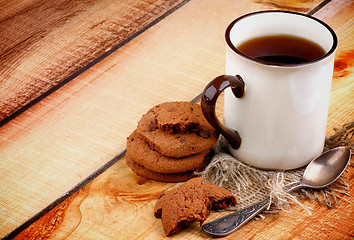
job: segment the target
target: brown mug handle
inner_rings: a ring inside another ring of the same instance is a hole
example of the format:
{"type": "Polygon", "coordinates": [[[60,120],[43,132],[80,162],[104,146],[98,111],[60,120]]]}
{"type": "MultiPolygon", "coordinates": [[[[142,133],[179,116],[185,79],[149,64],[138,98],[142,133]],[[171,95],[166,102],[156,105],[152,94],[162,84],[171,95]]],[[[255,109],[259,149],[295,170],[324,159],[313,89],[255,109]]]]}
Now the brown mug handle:
{"type": "Polygon", "coordinates": [[[224,89],[231,87],[232,91],[236,98],[241,98],[244,94],[245,83],[242,78],[238,75],[234,76],[230,75],[221,75],[212,80],[205,88],[202,94],[201,103],[202,112],[209,123],[225,137],[233,149],[238,149],[241,144],[241,138],[236,130],[230,129],[220,122],[217,117],[215,111],[215,107],[217,99],[224,89]]]}

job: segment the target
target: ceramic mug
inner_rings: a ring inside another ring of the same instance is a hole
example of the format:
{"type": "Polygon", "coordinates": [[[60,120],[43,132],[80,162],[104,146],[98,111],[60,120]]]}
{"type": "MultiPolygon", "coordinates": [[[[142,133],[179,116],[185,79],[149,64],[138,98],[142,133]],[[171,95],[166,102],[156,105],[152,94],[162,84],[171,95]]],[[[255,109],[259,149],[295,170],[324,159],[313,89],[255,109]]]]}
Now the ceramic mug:
{"type": "Polygon", "coordinates": [[[323,151],[330,94],[334,63],[334,55],[337,45],[337,38],[335,32],[325,23],[313,17],[303,14],[285,11],[263,11],[248,14],[236,19],[228,26],[225,34],[226,42],[226,74],[213,79],[204,89],[201,102],[202,110],[206,118],[227,140],[230,153],[241,161],[258,168],[283,170],[294,169],[304,166],[323,151]],[[321,46],[325,52],[320,58],[300,63],[278,63],[266,62],[246,55],[237,48],[246,41],[262,36],[270,36],[272,35],[291,35],[306,39],[321,46]],[[224,123],[220,122],[215,113],[215,105],[219,96],[224,90],[224,123]]]}

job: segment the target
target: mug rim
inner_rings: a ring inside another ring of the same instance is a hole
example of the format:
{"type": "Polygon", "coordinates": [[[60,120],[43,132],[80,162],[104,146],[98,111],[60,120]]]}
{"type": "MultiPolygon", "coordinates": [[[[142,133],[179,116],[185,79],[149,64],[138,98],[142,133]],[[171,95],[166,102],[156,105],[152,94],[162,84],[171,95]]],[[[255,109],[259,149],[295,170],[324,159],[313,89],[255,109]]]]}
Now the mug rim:
{"type": "Polygon", "coordinates": [[[241,16],[232,21],[228,26],[225,32],[225,39],[228,46],[237,54],[253,62],[259,63],[263,65],[273,66],[288,67],[294,67],[307,65],[315,63],[320,61],[328,57],[333,54],[337,47],[338,43],[338,39],[333,29],[327,24],[321,20],[316,18],[312,16],[297,12],[281,10],[265,10],[263,11],[258,11],[249,13],[241,16]],[[325,27],[330,33],[332,35],[333,43],[329,51],[327,51],[324,55],[317,59],[306,62],[300,63],[294,63],[290,64],[284,63],[275,63],[259,60],[248,56],[237,49],[233,44],[230,37],[230,33],[235,24],[241,20],[245,18],[254,15],[263,14],[266,13],[283,13],[297,15],[316,21],[325,27]]]}

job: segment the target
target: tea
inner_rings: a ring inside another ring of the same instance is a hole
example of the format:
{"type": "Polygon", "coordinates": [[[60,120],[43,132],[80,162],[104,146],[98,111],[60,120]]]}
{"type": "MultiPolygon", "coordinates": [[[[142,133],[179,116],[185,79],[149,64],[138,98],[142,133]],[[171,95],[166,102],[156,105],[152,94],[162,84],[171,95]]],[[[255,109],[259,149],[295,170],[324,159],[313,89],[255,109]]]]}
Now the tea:
{"type": "Polygon", "coordinates": [[[251,39],[240,44],[237,48],[240,52],[251,58],[262,61],[267,63],[284,65],[289,64],[295,64],[304,63],[316,60],[320,58],[326,54],[323,48],[319,45],[306,39],[290,35],[271,35],[267,36],[263,36],[251,39]]]}

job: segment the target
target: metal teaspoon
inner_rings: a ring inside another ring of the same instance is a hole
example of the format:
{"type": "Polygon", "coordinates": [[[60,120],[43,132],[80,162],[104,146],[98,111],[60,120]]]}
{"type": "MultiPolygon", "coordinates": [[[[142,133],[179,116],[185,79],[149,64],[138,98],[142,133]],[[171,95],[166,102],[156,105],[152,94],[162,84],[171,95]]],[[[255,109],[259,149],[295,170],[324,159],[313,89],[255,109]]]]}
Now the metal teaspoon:
{"type": "MultiPolygon", "coordinates": [[[[349,162],[351,154],[350,149],[346,147],[337,147],[322,154],[310,162],[303,173],[302,181],[293,183],[285,187],[284,192],[290,192],[299,188],[313,188],[317,189],[325,187],[334,182],[343,173],[349,162]]],[[[246,208],[223,217],[203,225],[202,229],[206,232],[214,236],[219,237],[225,236],[237,230],[242,226],[267,207],[270,203],[270,197],[268,197],[263,200],[246,208]]]]}

